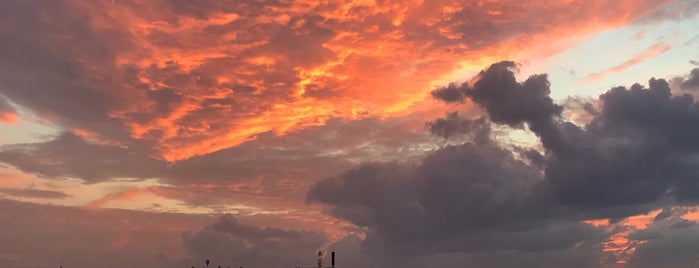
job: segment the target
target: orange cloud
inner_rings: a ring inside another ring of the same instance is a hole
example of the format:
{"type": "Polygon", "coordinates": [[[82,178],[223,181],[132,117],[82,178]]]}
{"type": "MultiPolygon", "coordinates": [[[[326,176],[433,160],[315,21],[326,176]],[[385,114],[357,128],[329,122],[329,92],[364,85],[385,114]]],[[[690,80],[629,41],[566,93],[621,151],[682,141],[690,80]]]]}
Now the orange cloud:
{"type": "Polygon", "coordinates": [[[195,5],[183,2],[141,1],[96,2],[73,0],[73,6],[89,16],[91,27],[97,31],[118,32],[127,43],[114,46],[113,64],[117,72],[132,78],[123,85],[115,84],[105,87],[106,94],[119,102],[109,112],[109,116],[123,123],[132,138],[153,142],[159,158],[174,161],[212,152],[251,140],[261,133],[272,132],[280,135],[303,128],[324,124],[331,117],[354,119],[369,117],[386,118],[405,114],[421,105],[434,87],[461,77],[464,66],[482,66],[499,59],[520,59],[549,56],[600,30],[623,26],[661,7],[666,1],[617,1],[611,4],[607,1],[568,1],[551,4],[546,1],[487,1],[474,3],[470,1],[413,1],[397,3],[368,1],[334,1],[325,5],[315,1],[295,1],[289,5],[264,5],[211,1],[195,5]]]}
{"type": "Polygon", "coordinates": [[[691,211],[686,213],[680,217],[687,220],[695,221],[699,221],[699,211],[691,211]]]}
{"type": "Polygon", "coordinates": [[[609,231],[614,231],[615,233],[606,241],[602,243],[602,250],[614,256],[617,264],[625,264],[627,261],[633,254],[638,246],[645,242],[641,241],[629,239],[629,235],[634,231],[646,229],[653,224],[653,219],[663,210],[659,209],[647,213],[628,217],[616,223],[611,223],[609,219],[596,219],[583,221],[586,223],[596,227],[602,227],[609,231]]]}
{"type": "Polygon", "coordinates": [[[14,113],[0,111],[0,123],[10,124],[16,122],[16,118],[14,113]]]}

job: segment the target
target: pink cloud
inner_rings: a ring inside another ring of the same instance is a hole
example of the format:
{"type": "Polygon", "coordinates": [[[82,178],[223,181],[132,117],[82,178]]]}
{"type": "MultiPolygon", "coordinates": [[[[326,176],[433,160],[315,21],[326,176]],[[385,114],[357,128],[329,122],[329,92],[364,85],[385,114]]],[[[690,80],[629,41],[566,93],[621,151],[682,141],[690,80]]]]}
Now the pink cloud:
{"type": "Polygon", "coordinates": [[[672,47],[664,43],[657,43],[634,55],[626,61],[620,64],[603,71],[591,74],[586,77],[585,80],[590,81],[597,80],[605,77],[611,74],[621,72],[629,68],[649,60],[657,57],[670,50],[672,47]]]}

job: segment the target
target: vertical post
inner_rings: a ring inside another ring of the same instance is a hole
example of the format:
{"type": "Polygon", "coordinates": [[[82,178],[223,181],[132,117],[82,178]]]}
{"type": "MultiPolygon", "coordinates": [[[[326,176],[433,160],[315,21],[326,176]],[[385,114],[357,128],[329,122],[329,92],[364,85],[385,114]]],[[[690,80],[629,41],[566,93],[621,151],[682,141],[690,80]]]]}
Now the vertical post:
{"type": "Polygon", "coordinates": [[[334,268],[335,268],[335,253],[333,250],[331,253],[331,267],[334,268]]]}
{"type": "Polygon", "coordinates": [[[322,251],[320,251],[319,250],[317,259],[318,261],[318,268],[322,268],[322,262],[323,260],[322,251]]]}

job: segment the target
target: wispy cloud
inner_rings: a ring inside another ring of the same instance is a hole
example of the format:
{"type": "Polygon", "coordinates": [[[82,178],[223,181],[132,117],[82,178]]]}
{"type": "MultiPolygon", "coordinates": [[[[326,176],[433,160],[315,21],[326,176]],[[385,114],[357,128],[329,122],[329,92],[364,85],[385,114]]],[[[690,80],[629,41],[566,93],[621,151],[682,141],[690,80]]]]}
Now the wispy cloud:
{"type": "Polygon", "coordinates": [[[620,64],[610,68],[606,70],[591,74],[585,77],[585,80],[590,81],[598,80],[607,76],[611,74],[621,72],[629,68],[649,60],[657,57],[670,50],[672,47],[669,45],[661,42],[649,47],[638,53],[634,55],[626,61],[620,64]]]}

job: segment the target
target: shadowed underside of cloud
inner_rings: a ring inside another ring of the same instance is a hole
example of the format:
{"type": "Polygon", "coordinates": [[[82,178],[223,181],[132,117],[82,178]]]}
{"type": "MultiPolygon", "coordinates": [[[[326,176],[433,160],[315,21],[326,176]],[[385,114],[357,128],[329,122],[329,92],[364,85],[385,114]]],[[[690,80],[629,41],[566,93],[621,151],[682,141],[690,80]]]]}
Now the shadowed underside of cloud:
{"type": "MultiPolygon", "coordinates": [[[[527,128],[539,137],[544,155],[530,150],[520,155],[489,138],[479,138],[461,145],[447,146],[428,154],[418,164],[379,163],[365,164],[334,177],[319,182],[308,192],[308,200],[326,204],[332,214],[369,229],[367,238],[362,245],[367,250],[405,255],[489,251],[547,252],[554,249],[587,247],[594,249],[609,233],[580,222],[587,219],[607,218],[618,219],[647,212],[671,204],[695,204],[699,196],[699,141],[694,134],[699,133],[699,107],[691,95],[672,95],[668,83],[663,80],[651,79],[648,88],[636,84],[628,88],[620,87],[614,88],[599,96],[600,107],[586,126],[578,126],[561,118],[562,107],[554,103],[549,96],[549,83],[545,75],[533,75],[523,82],[516,81],[513,62],[499,62],[480,72],[474,84],[451,85],[433,92],[433,96],[448,102],[464,102],[467,98],[483,109],[490,122],[517,128],[527,128]]],[[[478,120],[470,121],[452,114],[445,118],[427,124],[434,133],[446,137],[454,132],[472,133],[487,129],[488,121],[478,120]]],[[[567,267],[580,266],[571,261],[567,267]]]]}

